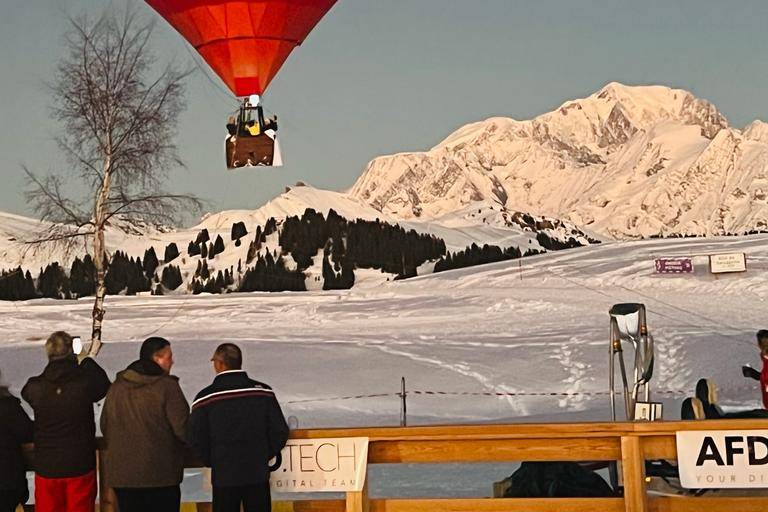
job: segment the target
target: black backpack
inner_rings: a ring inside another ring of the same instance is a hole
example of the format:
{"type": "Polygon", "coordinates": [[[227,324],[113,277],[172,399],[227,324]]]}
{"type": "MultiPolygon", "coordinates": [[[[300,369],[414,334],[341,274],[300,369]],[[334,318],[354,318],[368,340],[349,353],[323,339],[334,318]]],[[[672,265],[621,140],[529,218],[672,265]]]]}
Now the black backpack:
{"type": "Polygon", "coordinates": [[[511,485],[504,494],[504,497],[513,498],[563,497],[612,497],[616,495],[602,477],[593,471],[588,470],[574,462],[523,462],[520,468],[513,473],[509,478],[511,485]]]}

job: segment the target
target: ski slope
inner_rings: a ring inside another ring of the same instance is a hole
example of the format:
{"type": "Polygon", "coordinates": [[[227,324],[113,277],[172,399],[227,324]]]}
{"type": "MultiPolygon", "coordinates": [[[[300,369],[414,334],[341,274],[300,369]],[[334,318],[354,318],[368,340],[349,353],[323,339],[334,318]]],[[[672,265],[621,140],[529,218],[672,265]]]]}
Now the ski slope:
{"type": "MultiPolygon", "coordinates": [[[[250,375],[274,386],[287,416],[297,416],[300,427],[379,425],[396,425],[399,421],[400,376],[407,378],[409,424],[572,419],[603,420],[609,418],[604,392],[607,386],[608,308],[618,302],[644,302],[649,309],[649,326],[658,346],[653,389],[691,392],[698,377],[714,378],[721,386],[721,400],[728,406],[759,407],[759,388],[741,377],[741,364],[760,364],[753,334],[768,322],[765,315],[768,290],[768,236],[731,238],[656,240],[609,243],[346,291],[325,292],[148,297],[108,297],[104,348],[99,358],[113,376],[136,356],[139,342],[149,335],[163,335],[173,342],[177,374],[189,398],[213,378],[209,358],[217,343],[230,340],[243,346],[250,375]],[[747,252],[749,270],[746,274],[711,276],[705,264],[708,253],[747,252]],[[693,256],[697,272],[687,276],[653,276],[654,256],[693,256]],[[340,399],[360,395],[384,396],[340,399]],[[448,394],[420,394],[416,391],[448,394]]],[[[35,300],[25,303],[0,302],[0,370],[14,392],[44,366],[43,337],[59,328],[87,337],[92,302],[35,300]]],[[[664,395],[666,417],[676,417],[680,395],[664,395]]]]}

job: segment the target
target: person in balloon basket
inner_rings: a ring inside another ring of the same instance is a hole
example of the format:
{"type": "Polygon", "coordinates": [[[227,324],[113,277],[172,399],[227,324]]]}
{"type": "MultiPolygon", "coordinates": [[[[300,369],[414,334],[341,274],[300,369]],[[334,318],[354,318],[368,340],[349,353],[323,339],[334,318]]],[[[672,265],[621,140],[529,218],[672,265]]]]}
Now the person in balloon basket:
{"type": "Polygon", "coordinates": [[[23,444],[32,442],[33,430],[33,424],[29,417],[22,407],[19,399],[13,396],[5,386],[0,383],[0,512],[14,512],[18,505],[26,503],[29,496],[25,471],[25,466],[21,449],[23,444]]]}
{"type": "Polygon", "coordinates": [[[96,453],[94,404],[104,398],[110,386],[109,378],[103,369],[89,356],[79,362],[74,352],[72,336],[61,330],[50,335],[45,344],[45,350],[49,361],[41,375],[30,378],[22,390],[22,398],[32,406],[35,421],[33,430],[35,483],[35,509],[39,512],[91,512],[95,510],[96,486],[96,453]]]}
{"type": "Polygon", "coordinates": [[[238,127],[237,121],[235,117],[231,115],[228,119],[226,126],[227,131],[230,136],[235,136],[237,135],[238,127]]]}
{"type": "Polygon", "coordinates": [[[106,398],[101,418],[101,427],[107,446],[104,462],[105,484],[114,489],[120,512],[169,511],[178,512],[181,500],[180,485],[183,478],[184,458],[186,443],[185,433],[189,414],[189,406],[180,387],[178,378],[169,374],[174,362],[170,341],[159,337],[151,337],[143,342],[138,359],[118,374],[106,398]]]}
{"type": "Polygon", "coordinates": [[[213,505],[214,512],[239,512],[242,503],[244,512],[269,512],[271,508],[269,480],[270,472],[269,461],[280,454],[288,439],[289,428],[271,386],[251,379],[242,368],[243,357],[240,348],[230,343],[224,343],[217,348],[212,358],[213,366],[216,376],[212,384],[198,393],[193,403],[189,427],[189,436],[192,446],[207,466],[212,467],[213,505]]]}
{"type": "Polygon", "coordinates": [[[251,136],[257,136],[261,134],[261,128],[259,122],[255,120],[250,120],[246,122],[246,128],[248,132],[251,136]]]}

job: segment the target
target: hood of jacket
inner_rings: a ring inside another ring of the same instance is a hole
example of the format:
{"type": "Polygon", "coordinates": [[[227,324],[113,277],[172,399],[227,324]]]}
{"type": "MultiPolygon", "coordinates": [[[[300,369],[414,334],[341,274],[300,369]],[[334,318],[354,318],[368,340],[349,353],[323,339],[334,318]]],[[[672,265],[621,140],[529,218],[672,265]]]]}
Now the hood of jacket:
{"type": "Polygon", "coordinates": [[[138,360],[132,363],[123,371],[117,374],[117,380],[121,381],[133,387],[140,387],[152,385],[160,381],[165,378],[171,378],[176,379],[178,378],[166,374],[161,367],[152,361],[138,360]]]}
{"type": "Polygon", "coordinates": [[[71,356],[66,358],[53,360],[48,363],[42,374],[42,378],[53,383],[60,384],[71,380],[77,377],[79,366],[76,356],[71,356]]]}

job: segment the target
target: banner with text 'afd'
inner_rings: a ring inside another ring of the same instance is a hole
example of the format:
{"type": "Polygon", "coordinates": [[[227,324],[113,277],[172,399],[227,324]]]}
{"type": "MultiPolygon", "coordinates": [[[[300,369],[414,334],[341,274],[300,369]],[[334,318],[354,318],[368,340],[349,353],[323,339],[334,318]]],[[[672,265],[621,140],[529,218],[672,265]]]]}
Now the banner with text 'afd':
{"type": "Polygon", "coordinates": [[[686,488],[699,489],[740,488],[768,488],[768,430],[754,430],[740,431],[689,431],[676,433],[678,461],[681,485],[686,488]]]}

